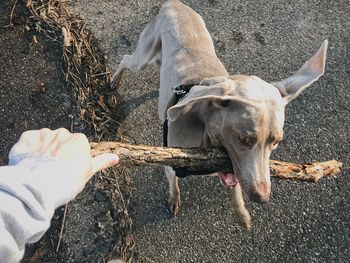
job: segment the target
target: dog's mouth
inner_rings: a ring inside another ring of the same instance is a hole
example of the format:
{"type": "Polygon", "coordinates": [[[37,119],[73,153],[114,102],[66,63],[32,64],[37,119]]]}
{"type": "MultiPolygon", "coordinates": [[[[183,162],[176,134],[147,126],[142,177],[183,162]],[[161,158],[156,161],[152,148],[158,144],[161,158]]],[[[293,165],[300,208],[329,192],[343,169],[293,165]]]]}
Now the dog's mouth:
{"type": "Polygon", "coordinates": [[[229,173],[224,173],[218,172],[217,175],[220,179],[222,183],[226,188],[227,190],[231,190],[238,184],[238,180],[235,174],[229,173]]]}
{"type": "MultiPolygon", "coordinates": [[[[220,180],[222,184],[226,187],[226,189],[230,191],[231,190],[239,183],[237,177],[234,173],[229,173],[217,172],[216,175],[220,180]]],[[[217,143],[211,143],[212,146],[220,147],[224,146],[220,143],[218,143],[220,141],[216,141],[217,143]]]]}

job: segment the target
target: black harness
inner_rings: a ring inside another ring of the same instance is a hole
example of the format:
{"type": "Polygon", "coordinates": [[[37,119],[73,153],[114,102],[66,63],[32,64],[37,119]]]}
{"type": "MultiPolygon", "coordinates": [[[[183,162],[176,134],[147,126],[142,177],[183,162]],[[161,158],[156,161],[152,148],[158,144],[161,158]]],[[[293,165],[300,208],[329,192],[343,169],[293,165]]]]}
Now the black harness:
{"type": "MultiPolygon", "coordinates": [[[[181,99],[190,92],[191,88],[196,85],[194,84],[190,84],[192,85],[184,85],[174,86],[173,90],[175,94],[175,101],[174,105],[178,103],[180,99],[181,99]]],[[[190,175],[202,175],[207,174],[212,172],[196,171],[188,171],[184,168],[178,167],[171,167],[174,169],[176,176],[181,178],[186,177],[190,175]]],[[[168,120],[165,120],[163,124],[163,145],[164,147],[168,147],[167,138],[168,140],[168,120]]]]}

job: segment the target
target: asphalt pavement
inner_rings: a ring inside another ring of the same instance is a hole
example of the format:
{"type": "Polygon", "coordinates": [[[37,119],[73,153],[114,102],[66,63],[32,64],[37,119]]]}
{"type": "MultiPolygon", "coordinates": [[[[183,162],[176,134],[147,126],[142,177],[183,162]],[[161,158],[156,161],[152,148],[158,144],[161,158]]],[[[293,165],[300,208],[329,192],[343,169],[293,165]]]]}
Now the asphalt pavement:
{"type": "MultiPolygon", "coordinates": [[[[233,219],[230,194],[224,189],[216,178],[190,178],[181,180],[182,200],[182,211],[176,218],[172,218],[166,208],[167,182],[162,169],[134,169],[132,175],[134,186],[131,212],[134,222],[133,234],[136,240],[136,249],[140,254],[140,260],[147,262],[349,262],[350,256],[350,169],[349,153],[350,143],[350,59],[349,55],[350,39],[350,4],[348,0],[329,1],[305,0],[234,0],[191,0],[185,2],[203,17],[213,38],[218,55],[230,73],[256,75],[268,81],[280,80],[292,74],[316,51],[326,37],[329,41],[326,74],[287,107],[284,140],[271,158],[298,163],[336,159],[344,163],[344,170],[339,177],[323,179],[316,184],[272,179],[272,201],[267,205],[247,203],[253,218],[253,229],[249,232],[242,229],[233,219]]],[[[163,1],[121,0],[70,0],[75,11],[86,18],[89,26],[99,41],[100,48],[107,54],[110,68],[115,70],[122,56],[134,52],[140,32],[146,24],[158,11],[163,1]]],[[[161,145],[161,127],[157,115],[157,92],[159,85],[159,71],[155,66],[140,73],[125,73],[118,92],[124,100],[122,133],[132,142],[153,145],[161,145]]]]}

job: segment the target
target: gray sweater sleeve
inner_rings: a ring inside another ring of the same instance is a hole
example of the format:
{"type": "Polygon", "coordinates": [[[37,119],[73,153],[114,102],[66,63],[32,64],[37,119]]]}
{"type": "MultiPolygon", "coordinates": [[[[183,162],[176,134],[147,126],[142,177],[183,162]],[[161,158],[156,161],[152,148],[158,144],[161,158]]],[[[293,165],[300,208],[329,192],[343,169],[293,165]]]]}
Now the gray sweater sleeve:
{"type": "Polygon", "coordinates": [[[79,187],[79,183],[75,176],[71,174],[69,167],[71,164],[50,158],[21,156],[15,158],[10,156],[10,166],[0,167],[0,263],[17,262],[22,258],[26,243],[32,243],[38,241],[50,226],[50,221],[56,208],[73,199],[78,192],[79,187]]]}

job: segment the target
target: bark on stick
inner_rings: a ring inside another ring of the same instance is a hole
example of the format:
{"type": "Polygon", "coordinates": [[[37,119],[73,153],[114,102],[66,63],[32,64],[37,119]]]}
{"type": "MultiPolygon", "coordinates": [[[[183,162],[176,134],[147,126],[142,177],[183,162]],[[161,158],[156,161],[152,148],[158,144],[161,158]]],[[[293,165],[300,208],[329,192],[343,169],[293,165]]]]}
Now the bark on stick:
{"type": "MultiPolygon", "coordinates": [[[[127,144],[115,142],[100,142],[98,143],[91,143],[92,149],[91,151],[94,156],[104,153],[114,153],[120,156],[119,165],[134,166],[168,166],[185,168],[189,171],[209,171],[232,172],[232,167],[230,159],[224,148],[176,148],[158,147],[138,145],[127,144]]],[[[325,176],[336,175],[342,170],[342,163],[335,160],[323,162],[319,162],[300,164],[291,163],[273,160],[270,160],[270,164],[271,176],[277,177],[283,179],[290,179],[316,182],[321,178],[325,176]]]]}

